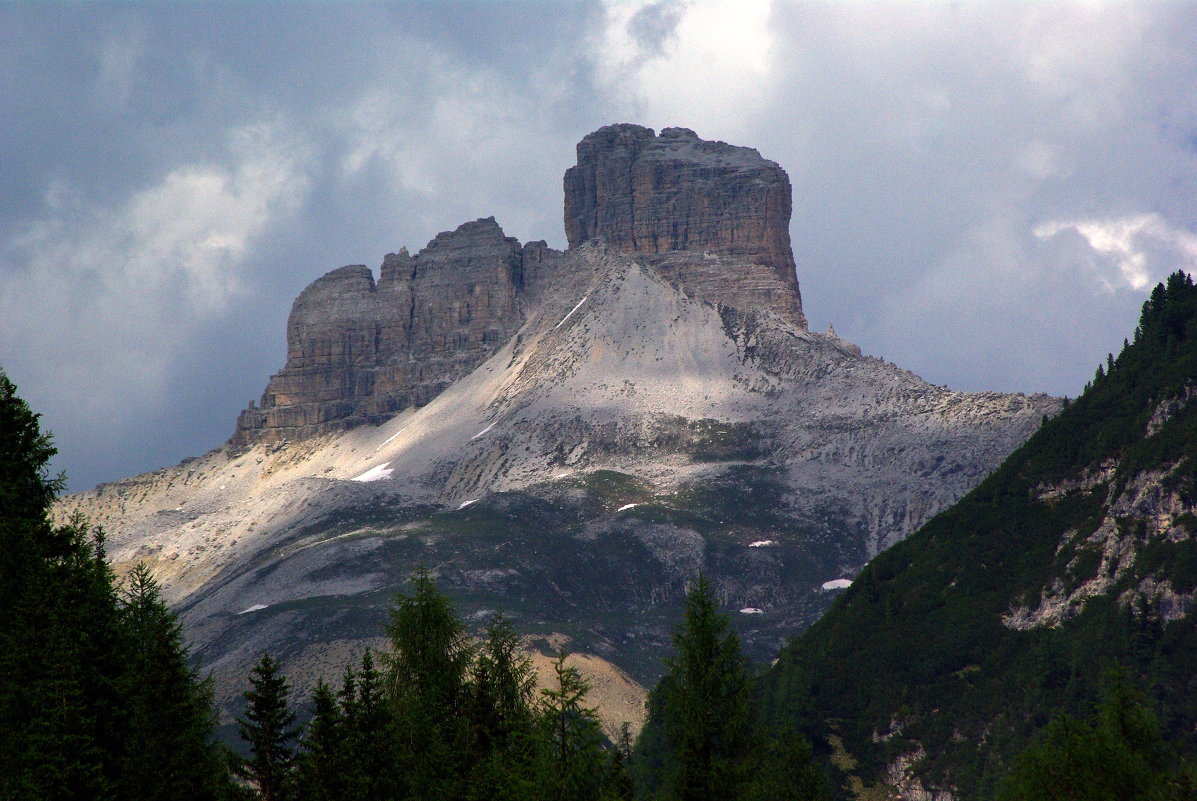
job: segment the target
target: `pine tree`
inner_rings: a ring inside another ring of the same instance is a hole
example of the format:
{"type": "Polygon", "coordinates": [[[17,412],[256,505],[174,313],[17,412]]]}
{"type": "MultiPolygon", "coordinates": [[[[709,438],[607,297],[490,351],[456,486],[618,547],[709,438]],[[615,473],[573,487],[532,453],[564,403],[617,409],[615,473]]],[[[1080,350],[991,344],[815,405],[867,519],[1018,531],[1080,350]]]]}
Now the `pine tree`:
{"type": "Polygon", "coordinates": [[[392,651],[386,655],[388,695],[395,709],[400,761],[411,798],[434,799],[463,796],[471,766],[468,726],[465,715],[467,673],[473,658],[472,647],[463,625],[446,597],[438,591],[427,571],[420,569],[412,577],[412,595],[399,595],[388,628],[392,651]]]}
{"type": "Polygon", "coordinates": [[[809,742],[790,725],[779,731],[763,731],[758,733],[756,751],[752,765],[752,775],[742,796],[746,801],[830,801],[832,797],[831,787],[824,772],[814,758],[809,742]]]}
{"type": "Polygon", "coordinates": [[[630,765],[633,747],[633,740],[628,722],[624,722],[611,752],[610,765],[604,784],[603,801],[631,801],[635,794],[635,789],[630,770],[630,765]]]}
{"type": "Polygon", "coordinates": [[[467,710],[473,763],[468,791],[471,798],[484,799],[526,798],[531,782],[531,757],[534,729],[533,697],[535,692],[535,681],[530,658],[519,650],[519,641],[506,618],[497,613],[492,619],[472,665],[467,690],[467,710]]]}
{"type": "Polygon", "coordinates": [[[59,528],[49,522],[49,509],[64,480],[48,476],[48,462],[55,452],[49,436],[41,433],[37,415],[17,396],[15,387],[0,370],[0,610],[0,783],[0,797],[55,799],[112,799],[118,759],[111,734],[123,731],[119,686],[121,641],[111,574],[104,559],[103,534],[80,517],[59,528]]]}
{"type": "Polygon", "coordinates": [[[384,675],[376,668],[372,652],[368,648],[363,655],[359,672],[347,671],[341,695],[342,712],[346,723],[347,763],[347,798],[365,801],[387,801],[406,797],[408,784],[404,776],[404,755],[400,740],[396,712],[386,695],[384,675]]]}
{"type": "Polygon", "coordinates": [[[125,671],[122,691],[128,731],[123,741],[117,795],[131,799],[216,799],[224,774],[223,753],[214,738],[215,720],[212,707],[210,683],[199,680],[196,670],[188,665],[181,625],[160,599],[158,586],[145,565],[141,563],[126,578],[120,600],[121,623],[125,631],[125,671]]]}
{"type": "Polygon", "coordinates": [[[237,719],[239,734],[249,747],[251,757],[240,766],[239,773],[256,787],[263,801],[288,801],[291,797],[294,751],[293,742],[298,732],[294,727],[295,713],[288,708],[287,701],[290,691],[288,680],[279,672],[280,664],[267,654],[263,655],[250,674],[251,689],[245,693],[246,709],[244,716],[237,719]]]}
{"type": "Polygon", "coordinates": [[[469,714],[474,731],[475,748],[482,754],[506,751],[519,732],[526,730],[531,721],[535,681],[530,658],[519,650],[519,642],[508,620],[500,614],[496,614],[491,621],[473,664],[467,690],[469,697],[469,714]]]}
{"type": "Polygon", "coordinates": [[[49,510],[64,480],[48,476],[48,462],[55,452],[48,435],[40,433],[38,418],[16,394],[16,388],[0,370],[0,610],[0,798],[103,801],[130,798],[209,798],[229,788],[226,770],[211,740],[212,709],[209,698],[187,666],[178,623],[161,603],[146,570],[134,574],[133,592],[120,599],[105,554],[103,532],[78,515],[59,527],[50,523],[49,510]]]}
{"type": "Polygon", "coordinates": [[[539,761],[537,781],[539,797],[545,801],[586,801],[600,798],[608,762],[602,746],[603,737],[595,708],[584,705],[589,686],[574,667],[565,665],[567,654],[562,651],[554,663],[555,687],[542,688],[539,720],[541,753],[539,761]]]}
{"type": "Polygon", "coordinates": [[[701,574],[692,584],[687,596],[684,620],[674,639],[678,654],[667,662],[669,680],[661,684],[664,695],[660,709],[664,716],[663,725],[671,766],[666,779],[670,793],[681,801],[711,801],[735,798],[745,780],[752,749],[751,731],[752,723],[745,659],[740,650],[738,638],[728,630],[728,619],[719,613],[711,584],[701,574]]]}
{"type": "Polygon", "coordinates": [[[346,744],[347,728],[344,715],[335,696],[326,683],[319,680],[312,696],[312,717],[304,731],[296,761],[296,795],[299,801],[342,801],[349,795],[346,780],[349,773],[346,744]]]}
{"type": "Polygon", "coordinates": [[[1061,714],[1052,719],[1030,747],[1018,756],[998,795],[1001,801],[1180,801],[1191,798],[1195,775],[1192,766],[1180,763],[1165,744],[1159,721],[1143,697],[1132,688],[1124,675],[1117,673],[1107,678],[1107,687],[1096,713],[1087,720],[1080,720],[1068,714],[1061,714]]]}

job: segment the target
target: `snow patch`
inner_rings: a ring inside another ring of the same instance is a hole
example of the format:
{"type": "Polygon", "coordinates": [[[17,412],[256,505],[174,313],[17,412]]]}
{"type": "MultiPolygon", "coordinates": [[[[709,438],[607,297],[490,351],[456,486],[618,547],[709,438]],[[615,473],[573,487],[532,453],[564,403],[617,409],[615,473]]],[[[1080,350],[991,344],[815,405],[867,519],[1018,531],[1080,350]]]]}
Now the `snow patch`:
{"type": "Polygon", "coordinates": [[[575,306],[571,311],[566,314],[559,323],[555,326],[554,330],[559,329],[585,302],[589,296],[588,292],[575,306]]]}
{"type": "Polygon", "coordinates": [[[841,578],[825,582],[821,585],[823,590],[845,589],[852,585],[852,580],[841,578]]]}
{"type": "Polygon", "coordinates": [[[615,511],[620,512],[630,509],[640,504],[637,503],[629,503],[620,507],[615,511]]]}
{"type": "Polygon", "coordinates": [[[763,614],[763,610],[759,608],[755,607],[746,607],[739,610],[740,614],[753,615],[758,615],[763,614]]]}
{"type": "Polygon", "coordinates": [[[776,540],[759,540],[753,542],[748,545],[748,547],[753,548],[776,546],[779,544],[776,540]]]}
{"type": "Polygon", "coordinates": [[[386,462],[374,467],[358,476],[354,477],[352,481],[368,482],[386,479],[389,479],[395,469],[387,467],[391,462],[386,462]]]}
{"type": "Polygon", "coordinates": [[[237,613],[238,615],[242,615],[248,613],[266,609],[269,605],[259,604],[255,604],[237,613]]]}
{"type": "Polygon", "coordinates": [[[458,511],[464,509],[478,502],[481,498],[475,498],[464,502],[458,507],[458,511]]]}
{"type": "Polygon", "coordinates": [[[490,431],[494,427],[496,423],[492,423],[481,431],[471,437],[471,441],[477,439],[481,437],[490,431]]]}
{"type": "Polygon", "coordinates": [[[386,445],[392,441],[397,437],[404,431],[405,431],[407,426],[400,429],[381,443],[377,448],[380,448],[386,445]]]}

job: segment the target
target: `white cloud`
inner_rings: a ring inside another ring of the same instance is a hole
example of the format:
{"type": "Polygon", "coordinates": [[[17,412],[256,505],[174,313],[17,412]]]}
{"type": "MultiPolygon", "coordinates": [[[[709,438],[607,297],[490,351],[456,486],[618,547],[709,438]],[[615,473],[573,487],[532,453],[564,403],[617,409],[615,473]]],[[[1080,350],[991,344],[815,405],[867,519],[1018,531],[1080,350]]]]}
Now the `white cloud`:
{"type": "Polygon", "coordinates": [[[590,56],[596,67],[598,81],[610,97],[622,100],[627,113],[645,117],[645,122],[662,127],[674,123],[728,136],[742,135],[747,119],[764,109],[774,41],[770,20],[771,0],[709,0],[674,3],[644,0],[608,0],[604,3],[605,21],[593,43],[590,56]],[[644,21],[650,16],[654,21],[651,35],[646,36],[644,21]]]}
{"type": "Polygon", "coordinates": [[[144,55],[146,45],[144,28],[131,19],[124,19],[120,25],[106,32],[99,41],[97,56],[97,70],[95,88],[97,99],[102,103],[112,107],[123,107],[129,103],[139,77],[139,64],[144,55]]]}
{"type": "Polygon", "coordinates": [[[1185,229],[1170,225],[1159,213],[1149,213],[1117,218],[1056,221],[1050,221],[1035,227],[1034,235],[1042,240],[1048,240],[1070,230],[1084,239],[1095,257],[1087,261],[1104,289],[1111,292],[1121,288],[1144,290],[1164,279],[1170,273],[1178,269],[1193,271],[1197,266],[1197,235],[1185,229]]]}
{"type": "Polygon", "coordinates": [[[73,196],[69,185],[55,181],[48,190],[43,218],[26,223],[10,249],[14,263],[0,265],[6,277],[0,288],[0,319],[24,321],[0,342],[0,363],[41,385],[55,388],[54,406],[71,408],[73,414],[117,425],[164,401],[166,375],[182,342],[219,316],[244,289],[243,266],[256,238],[279,219],[296,212],[307,189],[302,149],[282,140],[275,125],[260,124],[236,129],[229,137],[228,162],[180,166],[112,208],[89,204],[73,196]]]}
{"type": "Polygon", "coordinates": [[[332,121],[331,144],[338,180],[344,185],[382,175],[387,180],[372,185],[375,212],[387,208],[398,222],[393,233],[417,238],[394,241],[388,247],[420,248],[435,233],[478,217],[494,215],[507,234],[525,240],[547,238],[562,247],[558,184],[576,132],[559,132],[556,112],[571,99],[548,58],[518,77],[489,66],[452,60],[430,44],[404,40],[389,48],[397,55],[342,105],[333,105],[324,112],[332,121]],[[554,144],[560,147],[558,156],[545,154],[554,144]]]}

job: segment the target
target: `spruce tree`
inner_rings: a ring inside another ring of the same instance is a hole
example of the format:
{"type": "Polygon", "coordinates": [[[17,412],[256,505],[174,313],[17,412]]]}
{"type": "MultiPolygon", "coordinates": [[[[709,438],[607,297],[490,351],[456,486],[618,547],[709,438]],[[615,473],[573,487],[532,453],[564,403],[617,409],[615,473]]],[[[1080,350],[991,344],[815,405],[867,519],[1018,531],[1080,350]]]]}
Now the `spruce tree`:
{"type": "Polygon", "coordinates": [[[254,785],[263,801],[288,801],[292,796],[292,765],[295,753],[293,743],[298,731],[294,728],[295,714],[288,706],[287,701],[290,691],[288,680],[279,672],[280,664],[267,654],[263,655],[250,674],[251,688],[245,693],[246,709],[244,716],[238,718],[239,735],[249,747],[250,758],[239,766],[239,773],[254,785]]]}
{"type": "Polygon", "coordinates": [[[0,370],[0,610],[0,781],[0,797],[54,799],[105,799],[114,797],[114,780],[118,770],[117,736],[124,730],[119,692],[122,647],[111,574],[104,558],[102,533],[79,516],[58,528],[50,523],[49,509],[64,480],[48,476],[48,462],[55,452],[49,436],[41,433],[37,415],[16,395],[16,388],[0,370]]]}
{"type": "Polygon", "coordinates": [[[484,639],[477,650],[467,688],[467,710],[472,767],[468,791],[470,798],[485,799],[526,798],[531,782],[531,757],[534,729],[533,697],[535,692],[535,681],[530,658],[519,650],[519,641],[506,618],[497,613],[491,620],[484,639]]]}
{"type": "Polygon", "coordinates": [[[404,756],[394,706],[386,696],[384,675],[376,668],[372,652],[368,649],[362,655],[359,672],[347,671],[341,695],[342,711],[345,721],[347,754],[347,798],[365,801],[389,801],[406,797],[408,783],[405,779],[404,756]]]}
{"type": "Polygon", "coordinates": [[[346,779],[349,774],[346,721],[336,697],[324,681],[319,680],[312,696],[312,716],[304,731],[296,761],[296,796],[299,801],[343,801],[348,795],[346,779]]]}
{"type": "Polygon", "coordinates": [[[542,688],[539,719],[539,744],[541,749],[537,774],[538,797],[546,801],[589,801],[600,798],[610,764],[603,748],[603,737],[595,708],[584,706],[589,686],[574,667],[565,665],[567,654],[562,651],[554,663],[555,686],[542,688]]]}
{"type": "Polygon", "coordinates": [[[1097,710],[1088,720],[1080,720],[1064,712],[1053,718],[1031,745],[1017,757],[998,794],[1000,801],[1188,801],[1197,785],[1197,773],[1192,766],[1179,760],[1165,742],[1159,720],[1143,696],[1133,689],[1124,674],[1114,673],[1106,677],[1107,685],[1097,710]]]}
{"type": "Polygon", "coordinates": [[[814,758],[809,742],[791,725],[778,730],[758,732],[752,766],[752,774],[742,793],[743,801],[832,801],[831,786],[822,768],[814,758]]]}
{"type": "Polygon", "coordinates": [[[468,741],[469,731],[465,715],[467,675],[474,654],[467,632],[447,598],[438,591],[427,571],[421,569],[412,575],[412,595],[399,595],[388,628],[392,651],[386,655],[388,695],[395,709],[400,761],[410,798],[430,800],[464,795],[472,760],[468,741]]]}
{"type": "Polygon", "coordinates": [[[135,572],[128,594],[119,598],[105,554],[103,532],[79,515],[56,527],[49,518],[50,508],[64,481],[48,476],[48,462],[55,452],[48,435],[41,433],[37,417],[17,395],[14,386],[0,370],[0,610],[0,798],[103,801],[130,798],[209,798],[228,789],[227,772],[211,739],[212,711],[209,698],[187,665],[178,622],[161,602],[146,570],[135,572]]]}
{"type": "Polygon", "coordinates": [[[225,769],[222,750],[214,740],[215,719],[212,706],[210,683],[199,680],[196,669],[188,665],[181,624],[160,599],[158,586],[145,565],[141,563],[126,578],[120,600],[121,621],[127,643],[122,693],[128,731],[122,746],[118,791],[120,798],[169,801],[180,798],[199,800],[217,798],[225,769]]]}
{"type": "Polygon", "coordinates": [[[752,720],[746,666],[736,635],[730,632],[727,617],[719,613],[712,585],[703,575],[694,580],[687,595],[684,620],[673,638],[678,654],[667,661],[667,670],[650,705],[650,727],[659,727],[664,746],[663,779],[666,796],[684,801],[714,801],[735,798],[743,790],[752,756],[752,720]]]}
{"type": "Polygon", "coordinates": [[[610,764],[604,784],[603,801],[631,801],[635,793],[635,789],[630,770],[630,765],[633,747],[633,740],[628,722],[623,722],[619,735],[613,745],[610,757],[610,764]]]}
{"type": "Polygon", "coordinates": [[[532,717],[532,702],[535,691],[535,681],[530,658],[519,650],[519,642],[508,620],[502,614],[496,614],[492,619],[473,663],[467,691],[470,718],[476,750],[482,754],[505,751],[521,731],[526,731],[532,717]]]}

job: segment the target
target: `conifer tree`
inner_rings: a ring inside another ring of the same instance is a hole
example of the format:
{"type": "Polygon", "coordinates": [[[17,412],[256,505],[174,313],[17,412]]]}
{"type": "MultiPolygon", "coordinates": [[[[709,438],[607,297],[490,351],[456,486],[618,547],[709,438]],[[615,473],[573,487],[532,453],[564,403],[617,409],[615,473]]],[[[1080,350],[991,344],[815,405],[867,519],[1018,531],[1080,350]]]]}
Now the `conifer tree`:
{"type": "Polygon", "coordinates": [[[628,723],[624,721],[611,751],[610,766],[604,784],[603,801],[631,801],[635,793],[635,789],[629,768],[633,749],[633,740],[628,723]]]}
{"type": "Polygon", "coordinates": [[[531,780],[531,754],[535,734],[533,704],[535,681],[530,658],[519,651],[519,642],[507,619],[497,613],[490,622],[485,637],[476,652],[467,688],[467,708],[473,764],[470,780],[469,794],[471,798],[486,799],[526,798],[531,780]]]}
{"type": "Polygon", "coordinates": [[[292,764],[294,759],[295,713],[288,708],[287,700],[290,693],[289,682],[279,671],[280,665],[267,654],[263,655],[250,674],[251,688],[245,693],[246,709],[244,716],[237,719],[239,734],[249,747],[251,757],[239,767],[239,773],[254,785],[263,801],[288,801],[292,796],[292,764]]]}
{"type": "Polygon", "coordinates": [[[366,801],[386,801],[405,797],[407,785],[395,709],[386,696],[384,675],[377,669],[372,652],[368,648],[363,655],[358,672],[348,671],[341,694],[342,710],[346,726],[348,798],[366,801]]]}
{"type": "Polygon", "coordinates": [[[809,742],[790,725],[778,731],[760,731],[757,736],[751,776],[742,795],[744,801],[832,801],[831,787],[824,772],[814,758],[809,742]]]}
{"type": "Polygon", "coordinates": [[[348,796],[346,780],[349,772],[346,743],[347,728],[344,715],[333,692],[324,681],[319,680],[312,696],[312,716],[304,732],[296,759],[296,797],[301,801],[342,801],[348,796]]]}
{"type": "Polygon", "coordinates": [[[998,795],[1000,801],[1180,801],[1191,798],[1197,776],[1192,766],[1179,761],[1165,743],[1158,718],[1141,695],[1132,688],[1123,674],[1115,673],[1107,678],[1108,685],[1096,713],[1086,721],[1062,713],[1052,719],[1030,747],[1018,756],[998,795]]]}
{"type": "Polygon", "coordinates": [[[434,799],[463,796],[471,764],[469,729],[465,716],[467,674],[473,657],[471,644],[463,625],[446,597],[438,591],[426,570],[420,569],[412,577],[412,595],[399,595],[388,628],[392,650],[387,656],[387,691],[396,714],[400,763],[410,797],[418,799],[434,799]]]}
{"type": "Polygon", "coordinates": [[[738,638],[728,630],[728,619],[719,613],[711,583],[701,574],[692,584],[687,596],[684,620],[674,639],[678,654],[667,662],[670,681],[662,682],[663,700],[660,709],[664,716],[663,727],[671,765],[667,772],[667,783],[670,793],[681,801],[712,801],[735,798],[745,780],[752,749],[752,715],[749,702],[746,662],[740,650],[738,638]]]}
{"type": "Polygon", "coordinates": [[[119,598],[105,556],[103,532],[78,515],[59,527],[52,524],[48,512],[64,481],[48,475],[48,462],[55,452],[48,435],[41,434],[37,417],[17,395],[15,387],[0,370],[0,611],[0,798],[97,801],[168,797],[209,798],[230,788],[227,773],[210,738],[212,713],[209,697],[186,664],[180,629],[144,570],[134,574],[131,593],[119,598]]]}
{"type": "Polygon", "coordinates": [[[111,735],[123,729],[119,687],[121,641],[111,574],[104,559],[102,533],[79,516],[60,528],[51,524],[48,510],[64,480],[48,476],[48,462],[55,452],[49,436],[41,433],[37,415],[17,396],[15,387],[0,370],[0,610],[0,779],[0,797],[55,799],[112,799],[118,759],[111,735]]]}
{"type": "Polygon", "coordinates": [[[119,797],[133,799],[216,799],[224,776],[223,753],[214,740],[215,720],[212,707],[210,683],[199,680],[196,670],[188,665],[181,625],[160,599],[158,586],[143,563],[126,578],[120,601],[121,620],[126,636],[124,687],[122,692],[128,732],[123,739],[118,786],[119,797]]]}
{"type": "Polygon", "coordinates": [[[565,665],[567,654],[562,651],[554,664],[555,685],[541,689],[539,724],[541,752],[537,780],[539,797],[545,801],[587,801],[600,798],[609,762],[602,747],[603,737],[595,708],[584,705],[589,686],[574,667],[565,665]]]}
{"type": "Polygon", "coordinates": [[[470,719],[474,729],[475,748],[481,753],[506,750],[520,731],[525,731],[532,718],[532,702],[535,691],[535,681],[530,658],[519,650],[519,642],[508,620],[502,614],[496,614],[492,619],[473,663],[468,687],[470,719]]]}

